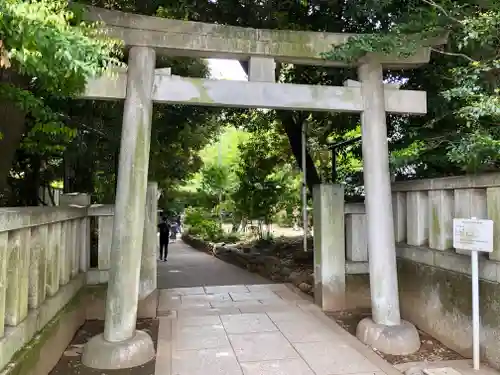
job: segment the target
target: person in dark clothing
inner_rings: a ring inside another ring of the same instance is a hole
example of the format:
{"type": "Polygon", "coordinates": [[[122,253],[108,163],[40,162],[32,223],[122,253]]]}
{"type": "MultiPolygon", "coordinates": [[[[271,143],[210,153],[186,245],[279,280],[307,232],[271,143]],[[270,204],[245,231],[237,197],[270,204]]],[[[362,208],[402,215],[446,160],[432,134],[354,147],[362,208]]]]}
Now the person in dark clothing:
{"type": "Polygon", "coordinates": [[[177,229],[178,233],[182,233],[181,226],[181,217],[179,214],[176,218],[177,229]]]}
{"type": "Polygon", "coordinates": [[[160,237],[160,260],[167,261],[168,252],[169,238],[170,230],[170,226],[165,217],[162,217],[162,219],[158,226],[160,237]]]}

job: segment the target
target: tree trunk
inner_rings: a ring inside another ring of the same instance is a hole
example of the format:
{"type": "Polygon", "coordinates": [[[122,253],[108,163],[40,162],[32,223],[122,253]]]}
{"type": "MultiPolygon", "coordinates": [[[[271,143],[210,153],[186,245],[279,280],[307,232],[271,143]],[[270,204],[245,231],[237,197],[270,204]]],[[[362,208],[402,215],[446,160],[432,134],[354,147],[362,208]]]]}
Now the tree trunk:
{"type": "MultiPolygon", "coordinates": [[[[299,168],[302,170],[302,135],[301,131],[302,124],[295,121],[292,112],[278,111],[277,113],[289,140],[292,152],[297,162],[299,168]]],[[[308,151],[306,151],[306,182],[310,194],[312,194],[313,186],[321,183],[321,180],[314,164],[314,162],[308,151]]]]}
{"type": "MultiPolygon", "coordinates": [[[[283,126],[289,140],[292,152],[297,162],[299,168],[302,170],[302,123],[297,123],[293,117],[293,111],[276,111],[279,118],[283,126]]],[[[306,181],[309,192],[312,196],[313,186],[321,183],[321,179],[317,171],[312,158],[306,149],[306,181]]],[[[248,61],[240,61],[240,65],[248,76],[248,61]]],[[[277,64],[276,73],[276,79],[278,81],[281,65],[277,64]]]]}
{"type": "Polygon", "coordinates": [[[41,163],[40,157],[37,155],[32,155],[30,159],[31,169],[25,181],[26,185],[26,198],[25,196],[27,206],[38,206],[39,201],[39,197],[41,177],[40,173],[41,163]]]}
{"type": "MultiPolygon", "coordinates": [[[[25,129],[25,113],[16,106],[12,101],[0,100],[0,118],[4,121],[0,121],[0,130],[1,134],[0,145],[0,205],[6,201],[8,192],[8,178],[12,165],[16,151],[18,148],[25,129]]],[[[0,69],[0,83],[9,83],[15,86],[22,87],[27,87],[27,79],[11,70],[0,69]]]]}

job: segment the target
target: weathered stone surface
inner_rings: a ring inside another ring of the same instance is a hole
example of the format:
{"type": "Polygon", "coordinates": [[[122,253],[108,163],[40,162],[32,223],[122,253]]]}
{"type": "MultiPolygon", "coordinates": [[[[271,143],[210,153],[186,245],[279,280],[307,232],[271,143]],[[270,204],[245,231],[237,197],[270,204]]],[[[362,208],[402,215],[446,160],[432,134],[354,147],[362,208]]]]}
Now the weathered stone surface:
{"type": "Polygon", "coordinates": [[[332,185],[322,184],[314,187],[313,192],[313,200],[314,206],[313,217],[315,226],[314,241],[314,262],[315,284],[314,296],[317,304],[325,311],[333,311],[345,308],[345,247],[344,200],[344,189],[342,185],[332,185]]]}
{"type": "Polygon", "coordinates": [[[98,236],[99,240],[98,245],[98,268],[101,270],[108,270],[110,267],[110,263],[111,243],[112,239],[114,216],[98,216],[98,236]]]}
{"type": "MultiPolygon", "coordinates": [[[[84,284],[83,276],[78,276],[68,284],[64,286],[52,297],[47,299],[41,304],[37,310],[32,310],[26,315],[24,319],[15,326],[10,328],[8,336],[4,337],[0,342],[0,369],[3,369],[12,358],[18,352],[62,310],[75,296],[84,284]]],[[[26,307],[27,305],[27,291],[26,293],[26,307]]]]}
{"type": "Polygon", "coordinates": [[[406,355],[416,352],[420,347],[420,340],[419,335],[414,325],[402,320],[400,325],[389,326],[375,323],[371,318],[365,318],[358,324],[356,334],[359,340],[372,347],[386,354],[397,355],[406,355]]]}
{"type": "Polygon", "coordinates": [[[69,221],[65,221],[61,223],[61,229],[60,248],[59,246],[60,254],[60,260],[59,264],[60,270],[59,269],[60,277],[59,281],[61,286],[65,285],[69,282],[70,278],[70,268],[68,240],[70,236],[70,225],[69,221]]]}
{"type": "MultiPolygon", "coordinates": [[[[129,50],[129,62],[127,96],[124,107],[123,123],[114,220],[111,250],[111,266],[109,276],[104,337],[105,341],[115,343],[118,351],[121,346],[117,343],[133,339],[135,330],[137,313],[142,247],[143,241],[151,129],[152,108],[151,91],[154,77],[155,61],[155,52],[150,48],[134,47],[129,50]]],[[[93,363],[93,359],[87,356],[87,363],[93,363]]],[[[141,351],[137,351],[137,355],[141,357],[141,351]]],[[[98,364],[98,358],[94,358],[98,364]]]]}
{"type": "Polygon", "coordinates": [[[424,179],[408,181],[401,181],[392,184],[392,191],[396,192],[411,191],[441,190],[456,189],[465,189],[499,187],[500,185],[500,173],[488,173],[476,175],[456,176],[431,179],[424,179]]]}
{"type": "MultiPolygon", "coordinates": [[[[459,189],[454,191],[454,218],[468,218],[475,217],[478,219],[486,219],[488,214],[487,208],[486,189],[459,189]]],[[[456,249],[456,253],[469,255],[471,251],[460,249],[456,249]]]]}
{"type": "Polygon", "coordinates": [[[27,316],[28,310],[28,300],[30,241],[30,229],[22,229],[9,234],[9,239],[8,243],[9,253],[7,268],[7,286],[5,316],[5,324],[11,326],[17,326],[27,316]]]}
{"type": "MultiPolygon", "coordinates": [[[[100,8],[90,7],[86,15],[88,20],[105,22],[108,35],[123,40],[127,46],[140,46],[157,48],[158,53],[165,53],[176,56],[236,59],[246,59],[250,56],[262,56],[275,57],[277,61],[305,65],[346,66],[345,62],[328,60],[321,57],[322,53],[331,51],[331,45],[340,45],[344,43],[355,34],[341,34],[303,31],[256,29],[217,24],[185,21],[147,16],[108,10],[100,8]]],[[[381,54],[373,56],[387,67],[413,67],[429,61],[430,53],[429,48],[422,48],[410,57],[388,56],[381,54]]],[[[429,40],[429,46],[446,43],[446,37],[429,40]]]]}
{"type": "MultiPolygon", "coordinates": [[[[472,305],[470,294],[471,277],[463,273],[464,269],[446,270],[440,265],[430,266],[413,261],[398,259],[398,271],[400,283],[401,311],[403,318],[414,323],[421,329],[435,338],[451,349],[468,358],[472,355],[472,327],[471,323],[472,305]]],[[[500,368],[500,342],[498,338],[500,334],[500,307],[498,303],[500,299],[500,285],[496,282],[480,280],[481,342],[482,359],[495,368],[500,368]]],[[[464,258],[463,266],[470,264],[470,260],[461,255],[452,254],[456,259],[464,258]]],[[[448,252],[438,252],[443,255],[448,252]]]]}
{"type": "Polygon", "coordinates": [[[364,110],[361,116],[363,168],[364,174],[365,202],[367,217],[367,235],[370,269],[370,283],[372,302],[372,312],[374,321],[379,324],[396,325],[400,322],[397,276],[395,242],[389,164],[389,155],[387,135],[386,112],[384,106],[384,97],[387,92],[396,92],[400,90],[384,90],[382,66],[376,60],[366,59],[358,69],[358,77],[362,84],[361,90],[364,102],[364,110]]]}
{"type": "Polygon", "coordinates": [[[61,207],[9,207],[3,208],[0,217],[0,231],[9,231],[59,222],[85,217],[86,211],[79,208],[65,208],[61,209],[61,207]]]}
{"type": "Polygon", "coordinates": [[[52,296],[56,294],[59,288],[60,284],[61,269],[60,265],[61,259],[61,233],[62,227],[61,223],[54,223],[49,226],[48,238],[47,259],[47,290],[48,296],[52,296]]]}
{"type": "Polygon", "coordinates": [[[494,242],[493,240],[494,247],[493,252],[489,254],[489,258],[493,260],[500,261],[500,187],[493,187],[486,190],[487,198],[487,208],[488,218],[493,221],[494,229],[493,233],[494,237],[494,242]]]}
{"type": "Polygon", "coordinates": [[[346,254],[347,260],[358,262],[364,262],[368,261],[367,227],[366,226],[366,214],[351,214],[345,215],[346,237],[346,254]]]}
{"type": "Polygon", "coordinates": [[[248,76],[248,80],[252,82],[275,82],[275,70],[276,66],[274,58],[264,57],[257,57],[253,56],[255,57],[250,57],[249,61],[248,76]]]}
{"type": "MultiPolygon", "coordinates": [[[[160,103],[251,108],[266,108],[300,110],[321,111],[361,112],[364,108],[360,87],[342,87],[314,85],[281,84],[277,83],[202,79],[156,74],[153,92],[153,101],[160,103]]],[[[427,110],[426,93],[421,91],[387,89],[384,97],[386,112],[401,113],[425,114],[427,110]]],[[[88,83],[84,97],[88,99],[124,99],[126,90],[122,90],[127,77],[124,72],[118,72],[116,79],[105,75],[88,83]]]]}
{"type": "Polygon", "coordinates": [[[393,192],[392,196],[392,200],[394,220],[394,224],[395,242],[404,242],[407,237],[407,207],[406,192],[393,192]]]}
{"type": "Polygon", "coordinates": [[[43,225],[45,226],[36,227],[31,230],[31,258],[29,268],[30,277],[29,278],[29,304],[30,308],[35,309],[45,300],[47,280],[47,258],[48,236],[48,225],[43,225]]]}
{"type": "Polygon", "coordinates": [[[444,250],[453,248],[453,191],[449,190],[428,191],[428,202],[429,206],[427,211],[429,218],[428,217],[429,227],[429,247],[433,249],[444,250]]]}
{"type": "MultiPolygon", "coordinates": [[[[5,316],[6,300],[6,296],[8,276],[7,270],[9,250],[8,247],[8,232],[0,233],[0,316],[5,316]]],[[[5,319],[0,319],[0,337],[3,337],[4,333],[4,329],[5,319]]]]}
{"type": "Polygon", "coordinates": [[[428,202],[428,193],[425,191],[413,191],[407,193],[407,242],[409,245],[418,246],[424,245],[428,242],[429,232],[429,224],[428,220],[429,218],[428,211],[429,207],[428,202]]]}
{"type": "Polygon", "coordinates": [[[134,336],[126,341],[116,342],[110,342],[106,340],[102,334],[94,337],[84,346],[84,350],[82,356],[82,364],[92,368],[106,370],[113,370],[130,368],[142,365],[153,359],[155,355],[155,351],[154,344],[150,336],[144,332],[136,330],[134,336]]]}
{"type": "Polygon", "coordinates": [[[158,201],[158,184],[155,182],[149,182],[147,187],[146,206],[142,252],[140,275],[139,298],[144,299],[154,291],[157,287],[157,267],[158,249],[159,243],[157,235],[158,201]]]}

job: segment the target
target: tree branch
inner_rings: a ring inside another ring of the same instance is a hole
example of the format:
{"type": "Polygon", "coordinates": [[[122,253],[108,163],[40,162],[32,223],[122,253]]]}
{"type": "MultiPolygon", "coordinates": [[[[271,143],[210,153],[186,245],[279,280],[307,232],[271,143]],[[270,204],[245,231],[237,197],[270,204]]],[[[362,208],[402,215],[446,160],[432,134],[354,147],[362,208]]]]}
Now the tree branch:
{"type": "Polygon", "coordinates": [[[450,15],[444,8],[444,7],[436,3],[432,0],[421,0],[425,3],[436,8],[442,12],[445,16],[457,23],[461,24],[461,21],[458,19],[450,15]]]}
{"type": "Polygon", "coordinates": [[[467,55],[462,53],[448,52],[437,49],[430,47],[431,51],[436,52],[441,54],[450,56],[461,57],[471,62],[477,62],[479,61],[475,60],[467,55]]]}

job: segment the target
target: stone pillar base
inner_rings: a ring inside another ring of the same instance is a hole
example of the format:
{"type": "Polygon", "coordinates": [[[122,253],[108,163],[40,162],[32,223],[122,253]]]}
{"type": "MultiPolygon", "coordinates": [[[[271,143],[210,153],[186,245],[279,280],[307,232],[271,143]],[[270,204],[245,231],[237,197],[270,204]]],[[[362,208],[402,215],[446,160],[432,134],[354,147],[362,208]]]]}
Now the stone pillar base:
{"type": "Polygon", "coordinates": [[[122,342],[110,342],[105,340],[103,334],[98,335],[89,340],[85,346],[82,355],[82,363],[88,367],[101,370],[110,370],[123,369],[135,367],[142,365],[152,360],[155,356],[155,351],[154,344],[150,336],[146,333],[142,331],[136,330],[133,338],[122,342]]]}
{"type": "Polygon", "coordinates": [[[418,332],[413,324],[402,320],[400,325],[394,326],[388,326],[380,324],[376,324],[371,318],[365,318],[358,324],[356,334],[357,338],[364,343],[385,354],[398,355],[407,355],[416,352],[420,347],[420,340],[418,332]]]}

